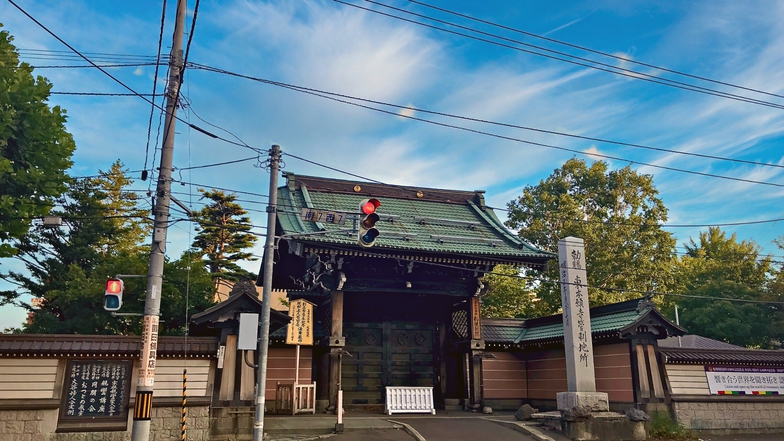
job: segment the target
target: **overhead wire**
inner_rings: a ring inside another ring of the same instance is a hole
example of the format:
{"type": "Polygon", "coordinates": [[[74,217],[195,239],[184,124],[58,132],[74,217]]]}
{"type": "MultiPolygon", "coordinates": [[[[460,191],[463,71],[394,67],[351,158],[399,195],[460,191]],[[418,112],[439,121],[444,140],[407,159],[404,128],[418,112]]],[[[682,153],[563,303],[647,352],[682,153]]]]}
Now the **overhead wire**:
{"type": "Polygon", "coordinates": [[[163,0],[160,28],[159,31],[155,69],[153,79],[152,104],[149,116],[147,132],[147,136],[145,150],[145,157],[143,169],[146,173],[148,163],[152,124],[155,108],[154,102],[157,92],[157,83],[162,47],[162,41],[164,32],[167,0],[163,0]]]}
{"type": "MultiPolygon", "coordinates": [[[[570,282],[563,282],[559,280],[549,280],[549,282],[561,285],[576,285],[596,290],[620,292],[639,294],[646,296],[654,296],[658,295],[665,296],[694,297],[715,300],[737,301],[741,302],[767,304],[779,304],[784,305],[784,301],[773,301],[719,297],[693,295],[663,292],[659,292],[651,290],[647,291],[607,287],[600,287],[583,284],[577,284],[570,282]]],[[[413,262],[419,264],[447,268],[465,271],[474,271],[477,269],[465,266],[463,267],[457,265],[426,261],[407,259],[376,252],[365,250],[363,254],[381,258],[392,258],[403,261],[413,262]]],[[[480,271],[487,275],[493,275],[524,280],[538,281],[542,278],[528,276],[514,275],[510,274],[480,271]]],[[[351,251],[351,249],[343,246],[327,244],[320,244],[321,248],[343,251],[351,251]]]]}
{"type": "Polygon", "coordinates": [[[417,0],[408,0],[409,2],[463,18],[524,35],[588,52],[615,59],[622,62],[634,64],[703,81],[753,92],[779,98],[784,98],[784,95],[769,92],[758,89],[738,85],[676,70],[636,60],[625,56],[621,56],[593,49],[588,47],[575,44],[518,29],[456,12],[448,9],[439,7],[417,0]]]}
{"type": "MultiPolygon", "coordinates": [[[[784,184],[767,182],[691,170],[628,159],[611,155],[584,151],[550,144],[542,143],[461,126],[417,117],[400,112],[394,112],[354,102],[347,100],[368,101],[364,99],[282,83],[200,65],[200,68],[218,73],[244,78],[316,96],[337,102],[354,106],[381,113],[443,127],[520,143],[530,145],[569,152],[583,156],[610,159],[637,165],[690,174],[721,179],[779,187],[784,187],[784,184]]],[[[404,109],[410,109],[410,106],[398,106],[390,104],[381,104],[404,109]]]]}
{"type": "MultiPolygon", "coordinates": [[[[245,76],[221,70],[220,73],[227,73],[288,88],[299,91],[313,94],[325,98],[385,113],[429,123],[505,139],[546,147],[564,150],[579,154],[586,154],[576,150],[527,141],[518,139],[451,125],[395,113],[384,110],[336,99],[330,96],[318,95],[321,93],[330,94],[327,92],[319,91],[319,93],[315,93],[300,87],[245,76]]],[[[597,156],[629,162],[663,169],[719,178],[766,185],[771,185],[784,188],[784,184],[780,184],[749,180],[745,179],[679,169],[671,167],[662,166],[655,164],[647,164],[606,155],[591,153],[590,156],[597,156]]],[[[92,64],[95,65],[92,61],[88,59],[65,42],[28,14],[11,0],[9,2],[70,49],[92,64]]],[[[333,170],[364,179],[368,179],[355,174],[350,173],[293,155],[288,154],[294,158],[313,163],[333,170]]],[[[105,71],[101,69],[103,73],[144,99],[145,97],[135,91],[105,71]]],[[[241,145],[237,143],[215,136],[215,137],[235,145],[241,145]]],[[[243,143],[243,146],[250,148],[258,153],[260,150],[251,147],[243,143]]],[[[188,123],[189,127],[193,127],[202,132],[207,133],[201,129],[196,128],[192,124],[188,123]]],[[[153,101],[151,104],[155,105],[153,101]]]]}
{"type": "MultiPolygon", "coordinates": [[[[32,69],[66,69],[89,68],[94,68],[97,66],[91,65],[32,65],[28,64],[27,68],[28,67],[32,69]]],[[[103,68],[113,68],[136,67],[140,67],[156,65],[158,64],[153,62],[151,63],[136,63],[114,64],[96,64],[103,68]]],[[[15,66],[0,66],[0,68],[15,68],[15,66]]]]}
{"type": "MultiPolygon", "coordinates": [[[[414,117],[409,115],[404,115],[351,102],[320,94],[294,88],[293,90],[298,90],[328,99],[384,113],[428,123],[498,138],[534,145],[568,151],[585,156],[587,153],[572,149],[524,140],[467,128],[414,117]]],[[[609,155],[597,154],[593,153],[589,155],[644,165],[666,170],[682,172],[709,177],[780,187],[784,187],[784,184],[779,184],[732,177],[671,167],[628,160],[609,155]]],[[[94,63],[51,31],[11,0],[9,2],[64,45],[92,64],[94,63]]],[[[102,72],[135,94],[137,92],[104,70],[98,67],[102,72]]],[[[259,153],[260,150],[214,135],[212,136],[231,144],[249,148],[259,153]]],[[[154,104],[144,96],[139,95],[144,100],[154,104]]],[[[196,128],[205,134],[209,132],[196,128]]],[[[289,84],[283,87],[293,88],[289,84]]],[[[280,85],[270,81],[270,84],[280,85]]],[[[195,128],[192,124],[188,125],[195,128]]]]}
{"type": "Polygon", "coordinates": [[[457,24],[430,17],[370,0],[365,1],[384,7],[408,14],[425,18],[429,20],[446,24],[480,34],[559,55],[555,56],[546,54],[451,30],[369,8],[364,7],[341,0],[332,0],[337,3],[429,28],[487,43],[580,66],[657,84],[725,98],[784,110],[784,105],[743,96],[656,76],[616,66],[554,50],[470,28],[457,24]],[[574,61],[567,58],[575,59],[581,61],[574,61]]]}

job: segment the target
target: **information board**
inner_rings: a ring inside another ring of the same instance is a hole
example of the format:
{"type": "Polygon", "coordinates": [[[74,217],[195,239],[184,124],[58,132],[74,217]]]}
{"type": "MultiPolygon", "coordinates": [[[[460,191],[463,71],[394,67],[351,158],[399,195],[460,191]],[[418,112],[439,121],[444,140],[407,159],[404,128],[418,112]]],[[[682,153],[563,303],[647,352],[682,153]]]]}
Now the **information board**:
{"type": "Polygon", "coordinates": [[[775,395],[784,394],[784,368],[748,367],[705,366],[706,375],[711,394],[722,395],[775,395]]]}
{"type": "Polygon", "coordinates": [[[65,381],[63,391],[63,403],[60,414],[61,420],[69,420],[75,422],[97,420],[127,420],[128,404],[132,371],[132,360],[68,360],[66,368],[65,381]]]}
{"type": "Polygon", "coordinates": [[[291,300],[289,307],[289,316],[292,318],[288,325],[287,329],[286,344],[303,345],[313,345],[313,308],[314,304],[304,299],[291,300]]]}

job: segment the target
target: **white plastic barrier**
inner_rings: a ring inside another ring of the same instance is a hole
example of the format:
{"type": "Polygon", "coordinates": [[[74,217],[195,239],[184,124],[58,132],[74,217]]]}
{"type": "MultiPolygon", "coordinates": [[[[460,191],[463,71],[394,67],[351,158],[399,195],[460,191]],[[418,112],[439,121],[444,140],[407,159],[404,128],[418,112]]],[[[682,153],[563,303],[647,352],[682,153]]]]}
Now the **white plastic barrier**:
{"type": "Polygon", "coordinates": [[[385,412],[389,415],[396,413],[430,413],[434,416],[436,412],[434,407],[433,392],[433,387],[386,387],[386,407],[385,412]]]}

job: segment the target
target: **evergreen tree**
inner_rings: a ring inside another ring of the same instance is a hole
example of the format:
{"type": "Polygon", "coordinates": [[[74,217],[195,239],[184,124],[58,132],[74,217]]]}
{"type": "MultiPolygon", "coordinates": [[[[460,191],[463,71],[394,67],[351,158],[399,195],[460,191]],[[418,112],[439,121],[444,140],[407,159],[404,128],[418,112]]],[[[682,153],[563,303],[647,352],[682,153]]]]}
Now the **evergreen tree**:
{"type": "Polygon", "coordinates": [[[253,274],[241,268],[236,262],[247,260],[253,261],[252,253],[245,251],[253,246],[257,240],[256,236],[249,232],[251,228],[250,219],[243,207],[236,202],[236,195],[217,190],[207,191],[199,189],[204,198],[211,202],[193,215],[193,220],[198,223],[196,236],[193,243],[193,249],[202,256],[213,279],[222,278],[236,282],[241,277],[254,278],[253,274]]]}
{"type": "Polygon", "coordinates": [[[104,238],[102,245],[109,249],[121,252],[125,251],[133,253],[148,248],[148,243],[153,224],[149,221],[150,211],[139,207],[139,199],[136,193],[127,191],[127,189],[134,181],[126,176],[128,171],[119,159],[113,163],[108,172],[100,172],[99,184],[105,196],[104,202],[106,207],[105,220],[114,224],[118,235],[104,238]]]}

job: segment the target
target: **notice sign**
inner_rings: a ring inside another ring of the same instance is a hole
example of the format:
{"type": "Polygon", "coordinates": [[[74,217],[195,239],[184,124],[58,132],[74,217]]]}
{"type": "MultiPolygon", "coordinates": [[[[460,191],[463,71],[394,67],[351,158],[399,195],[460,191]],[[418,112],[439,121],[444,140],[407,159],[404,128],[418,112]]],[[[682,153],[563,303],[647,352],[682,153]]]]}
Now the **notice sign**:
{"type": "Polygon", "coordinates": [[[744,367],[705,366],[706,375],[711,394],[722,395],[775,395],[784,394],[784,368],[744,367]]]}
{"type": "Polygon", "coordinates": [[[64,404],[61,408],[61,418],[72,419],[117,418],[124,420],[127,416],[127,408],[132,370],[132,361],[69,360],[67,364],[64,392],[64,404]]]}
{"type": "Polygon", "coordinates": [[[319,210],[307,208],[302,208],[300,215],[300,219],[307,221],[337,224],[344,224],[346,219],[345,213],[331,211],[319,210]]]}
{"type": "Polygon", "coordinates": [[[287,329],[286,344],[303,345],[313,345],[313,308],[314,304],[304,299],[291,300],[289,307],[289,315],[292,319],[289,323],[287,329]]]}

